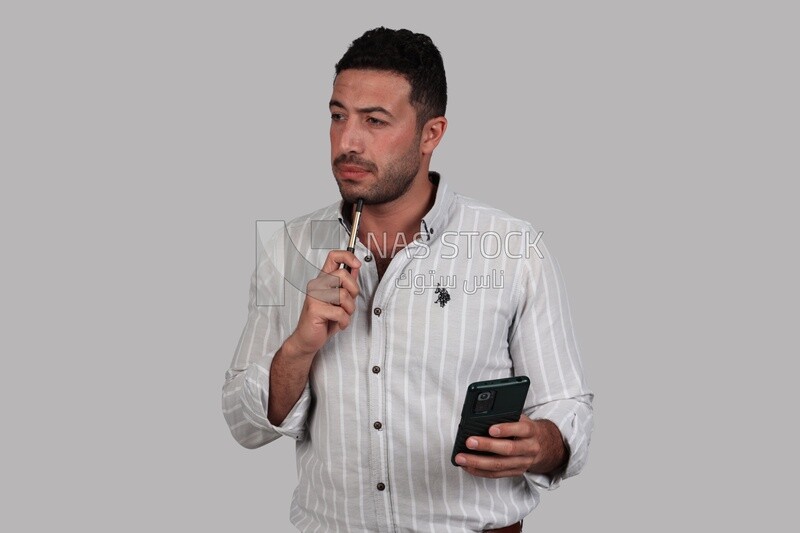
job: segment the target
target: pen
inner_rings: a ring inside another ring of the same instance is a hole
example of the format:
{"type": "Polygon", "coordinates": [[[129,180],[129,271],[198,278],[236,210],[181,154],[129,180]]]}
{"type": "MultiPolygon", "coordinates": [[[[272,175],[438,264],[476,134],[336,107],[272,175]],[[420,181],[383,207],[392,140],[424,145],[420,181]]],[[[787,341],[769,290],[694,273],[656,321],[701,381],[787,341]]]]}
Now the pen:
{"type": "MultiPolygon", "coordinates": [[[[363,205],[363,199],[359,198],[357,201],[354,217],[347,250],[352,253],[355,251],[355,244],[357,237],[363,205]]],[[[351,272],[351,267],[343,263],[340,265],[340,269],[345,268],[349,272],[351,272]]]]}

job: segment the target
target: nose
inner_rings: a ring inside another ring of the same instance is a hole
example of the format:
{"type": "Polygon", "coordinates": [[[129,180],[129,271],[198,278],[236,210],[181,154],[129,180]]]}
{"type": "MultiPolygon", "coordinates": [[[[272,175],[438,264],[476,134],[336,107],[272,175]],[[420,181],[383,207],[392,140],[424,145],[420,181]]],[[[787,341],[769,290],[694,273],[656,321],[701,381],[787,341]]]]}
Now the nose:
{"type": "Polygon", "coordinates": [[[362,133],[359,127],[358,122],[353,116],[332,125],[331,131],[332,143],[339,149],[340,153],[361,153],[364,147],[362,133]]]}

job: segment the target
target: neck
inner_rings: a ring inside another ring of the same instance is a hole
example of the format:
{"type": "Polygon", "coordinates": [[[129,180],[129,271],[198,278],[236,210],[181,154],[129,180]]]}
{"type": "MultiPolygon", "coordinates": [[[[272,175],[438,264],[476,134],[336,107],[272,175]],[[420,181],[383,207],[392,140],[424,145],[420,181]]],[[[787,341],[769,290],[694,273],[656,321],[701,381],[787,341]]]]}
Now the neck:
{"type": "Polygon", "coordinates": [[[382,204],[368,205],[363,206],[361,224],[359,230],[359,239],[370,248],[373,253],[381,257],[391,257],[415,238],[419,231],[421,220],[434,204],[436,192],[436,186],[429,180],[427,168],[423,175],[418,175],[407,192],[394,201],[382,204]]]}

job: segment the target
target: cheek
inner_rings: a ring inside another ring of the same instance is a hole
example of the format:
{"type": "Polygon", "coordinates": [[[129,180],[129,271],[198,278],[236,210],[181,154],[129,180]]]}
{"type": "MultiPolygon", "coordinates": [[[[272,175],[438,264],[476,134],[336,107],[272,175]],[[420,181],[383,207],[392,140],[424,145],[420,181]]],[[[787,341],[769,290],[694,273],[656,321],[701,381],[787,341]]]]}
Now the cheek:
{"type": "Polygon", "coordinates": [[[419,137],[413,132],[412,132],[399,136],[393,140],[393,144],[397,153],[401,153],[406,154],[410,151],[415,150],[419,148],[419,137]]]}
{"type": "Polygon", "coordinates": [[[332,126],[329,131],[330,147],[330,151],[332,156],[337,156],[337,148],[339,144],[339,135],[332,126]]]}
{"type": "Polygon", "coordinates": [[[377,136],[373,137],[370,143],[371,150],[377,159],[388,160],[396,159],[400,155],[407,151],[409,141],[402,135],[397,135],[393,136],[377,136]]]}

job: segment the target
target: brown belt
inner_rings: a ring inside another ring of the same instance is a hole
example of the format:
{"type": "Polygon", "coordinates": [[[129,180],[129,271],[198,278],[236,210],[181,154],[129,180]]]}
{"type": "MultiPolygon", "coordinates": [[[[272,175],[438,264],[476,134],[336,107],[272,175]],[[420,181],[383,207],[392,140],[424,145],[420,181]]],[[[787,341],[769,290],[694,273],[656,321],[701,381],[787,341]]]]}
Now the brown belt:
{"type": "Polygon", "coordinates": [[[522,521],[521,521],[514,524],[500,528],[496,529],[490,529],[484,530],[484,533],[490,533],[488,532],[497,533],[522,533],[522,521]]]}

